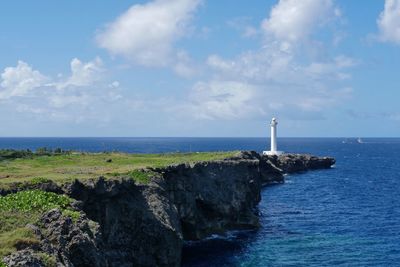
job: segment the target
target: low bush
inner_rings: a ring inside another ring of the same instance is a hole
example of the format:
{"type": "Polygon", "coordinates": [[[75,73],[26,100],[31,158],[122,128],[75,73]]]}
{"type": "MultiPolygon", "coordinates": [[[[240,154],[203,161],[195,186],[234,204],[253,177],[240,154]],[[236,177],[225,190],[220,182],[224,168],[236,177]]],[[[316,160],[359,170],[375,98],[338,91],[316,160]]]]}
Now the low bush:
{"type": "Polygon", "coordinates": [[[39,242],[35,235],[29,227],[26,227],[27,224],[33,224],[37,223],[42,213],[55,208],[62,210],[65,216],[70,216],[73,220],[79,216],[79,213],[69,209],[72,200],[67,196],[39,190],[33,190],[29,191],[23,191],[1,197],[0,198],[0,259],[9,254],[21,248],[36,246],[39,242]]]}
{"type": "Polygon", "coordinates": [[[149,183],[151,178],[157,175],[155,172],[140,170],[133,170],[128,173],[128,174],[130,178],[139,183],[145,184],[149,183]]]}
{"type": "Polygon", "coordinates": [[[6,196],[0,198],[0,212],[9,211],[20,211],[24,212],[37,211],[44,211],[49,210],[54,208],[58,208],[65,209],[71,203],[71,199],[66,196],[53,193],[49,192],[45,192],[40,190],[33,190],[31,191],[22,191],[14,194],[10,194],[6,196]]]}

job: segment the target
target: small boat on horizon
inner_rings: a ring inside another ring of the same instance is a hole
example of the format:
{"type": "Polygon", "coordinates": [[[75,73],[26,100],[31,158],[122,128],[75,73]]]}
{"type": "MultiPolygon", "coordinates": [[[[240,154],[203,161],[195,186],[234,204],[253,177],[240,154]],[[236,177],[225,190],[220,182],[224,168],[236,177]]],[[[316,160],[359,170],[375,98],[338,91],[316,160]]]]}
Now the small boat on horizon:
{"type": "Polygon", "coordinates": [[[365,143],[360,137],[356,139],[352,138],[347,138],[341,142],[344,144],[352,144],[356,143],[361,144],[365,143]]]}

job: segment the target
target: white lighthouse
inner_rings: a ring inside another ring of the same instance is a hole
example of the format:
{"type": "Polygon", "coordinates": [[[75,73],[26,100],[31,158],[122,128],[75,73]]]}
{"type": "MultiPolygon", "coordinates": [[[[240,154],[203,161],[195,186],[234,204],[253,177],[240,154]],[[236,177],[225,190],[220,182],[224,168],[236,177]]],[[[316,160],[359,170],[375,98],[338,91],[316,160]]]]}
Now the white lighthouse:
{"type": "Polygon", "coordinates": [[[270,151],[263,151],[263,155],[279,155],[283,154],[283,151],[278,151],[277,148],[277,126],[278,122],[277,122],[276,118],[272,118],[272,120],[270,124],[271,128],[271,147],[270,151]]]}

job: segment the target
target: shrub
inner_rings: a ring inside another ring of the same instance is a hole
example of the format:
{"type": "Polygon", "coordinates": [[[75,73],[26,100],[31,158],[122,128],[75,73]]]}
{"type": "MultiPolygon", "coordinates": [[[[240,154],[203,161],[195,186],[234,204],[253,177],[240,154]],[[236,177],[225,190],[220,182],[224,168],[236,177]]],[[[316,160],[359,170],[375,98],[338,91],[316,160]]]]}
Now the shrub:
{"type": "Polygon", "coordinates": [[[37,185],[45,183],[49,183],[53,181],[51,180],[46,178],[40,177],[34,177],[36,178],[31,178],[33,179],[29,180],[29,184],[33,185],[37,185]]]}
{"type": "Polygon", "coordinates": [[[32,190],[30,191],[23,191],[13,194],[8,195],[0,198],[0,211],[20,211],[24,212],[35,211],[46,211],[55,208],[59,208],[64,209],[68,207],[72,200],[66,196],[53,193],[49,192],[45,192],[40,190],[32,190]]]}
{"type": "Polygon", "coordinates": [[[33,155],[33,153],[29,150],[21,150],[7,149],[4,149],[0,150],[0,160],[4,160],[20,158],[25,158],[32,157],[33,155]]]}
{"type": "Polygon", "coordinates": [[[69,217],[75,222],[79,219],[81,214],[77,211],[69,210],[70,209],[66,209],[62,211],[62,214],[65,216],[69,217]]]}
{"type": "Polygon", "coordinates": [[[44,264],[44,266],[49,267],[56,267],[57,265],[55,257],[45,253],[37,253],[37,254],[44,264]]]}
{"type": "Polygon", "coordinates": [[[147,171],[141,170],[134,170],[128,173],[129,177],[133,179],[133,180],[137,182],[146,184],[150,182],[151,176],[152,178],[155,174],[155,173],[147,171]]]}
{"type": "MultiPolygon", "coordinates": [[[[30,247],[39,243],[35,235],[32,230],[26,227],[27,224],[33,224],[37,223],[42,213],[54,208],[59,208],[67,216],[69,216],[73,219],[78,217],[80,213],[68,209],[72,200],[68,197],[64,195],[60,195],[50,192],[46,192],[39,190],[31,190],[29,191],[23,191],[1,197],[0,198],[0,259],[5,256],[19,249],[30,247]]],[[[46,259],[51,263],[51,258],[46,259]]]]}

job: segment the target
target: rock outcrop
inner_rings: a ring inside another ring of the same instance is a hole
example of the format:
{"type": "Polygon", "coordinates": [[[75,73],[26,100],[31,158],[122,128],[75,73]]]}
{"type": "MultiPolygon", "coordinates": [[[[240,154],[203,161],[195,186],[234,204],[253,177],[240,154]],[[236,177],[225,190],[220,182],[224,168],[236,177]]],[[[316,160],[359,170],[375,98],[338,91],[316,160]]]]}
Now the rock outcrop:
{"type": "MultiPolygon", "coordinates": [[[[164,181],[152,182],[147,185],[136,185],[133,180],[109,181],[100,178],[82,183],[77,181],[65,188],[66,193],[75,199],[81,201],[81,208],[88,218],[100,224],[100,231],[102,236],[100,248],[105,258],[106,266],[179,266],[181,255],[182,237],[180,224],[176,208],[171,202],[165,189],[161,186],[164,181]]],[[[103,266],[92,263],[92,266],[103,266]]]]}
{"type": "Polygon", "coordinates": [[[46,266],[44,262],[39,256],[36,252],[30,249],[23,249],[5,257],[3,261],[6,266],[13,267],[27,267],[25,266],[34,267],[41,267],[46,266]]]}
{"type": "MultiPolygon", "coordinates": [[[[260,194],[262,186],[274,183],[281,183],[285,180],[282,174],[321,168],[328,168],[335,163],[334,159],[301,155],[263,156],[255,152],[241,152],[238,156],[221,161],[201,162],[193,164],[181,164],[151,170],[160,174],[153,178],[149,184],[138,184],[127,178],[116,180],[94,179],[83,182],[78,181],[60,187],[48,186],[48,190],[55,192],[61,191],[76,200],[74,207],[82,216],[74,220],[58,210],[52,210],[44,214],[34,230],[42,244],[38,251],[53,256],[58,266],[78,267],[89,266],[99,267],[128,266],[180,266],[182,244],[184,240],[200,240],[213,234],[219,234],[228,230],[258,228],[259,222],[255,209],[261,199],[260,194]]],[[[11,266],[43,266],[38,258],[33,257],[30,249],[26,249],[6,257],[5,262],[11,266]]]]}
{"type": "Polygon", "coordinates": [[[184,164],[168,167],[162,170],[164,181],[164,185],[172,204],[176,207],[179,220],[181,224],[183,237],[186,240],[198,240],[216,233],[222,233],[230,229],[244,229],[258,227],[258,218],[254,213],[254,209],[261,199],[260,194],[261,185],[260,181],[259,160],[248,159],[250,160],[231,160],[197,163],[193,165],[184,164]]]}
{"type": "Polygon", "coordinates": [[[324,169],[331,168],[335,163],[335,159],[330,157],[318,157],[310,155],[304,154],[283,154],[278,157],[276,156],[269,157],[271,161],[279,168],[281,169],[283,173],[291,173],[300,172],[318,169],[324,169]]]}

